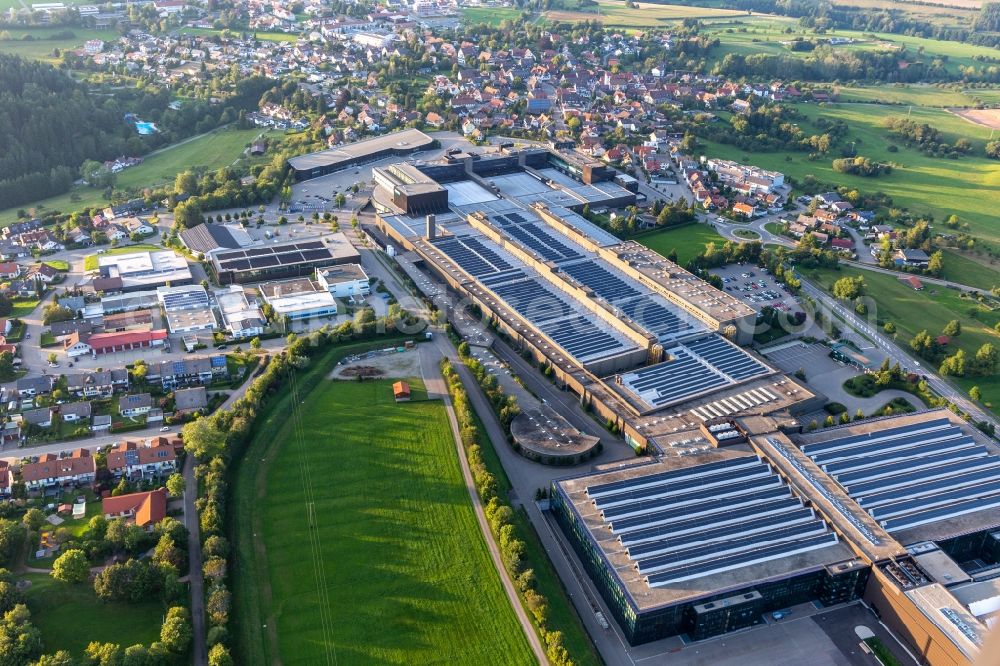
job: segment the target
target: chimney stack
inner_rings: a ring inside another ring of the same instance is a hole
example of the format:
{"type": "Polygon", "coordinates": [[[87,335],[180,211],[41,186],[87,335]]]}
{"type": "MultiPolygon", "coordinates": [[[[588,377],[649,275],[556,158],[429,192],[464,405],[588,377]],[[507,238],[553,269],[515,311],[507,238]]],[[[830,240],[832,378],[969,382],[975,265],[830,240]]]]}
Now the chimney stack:
{"type": "Polygon", "coordinates": [[[436,237],[436,218],[434,214],[428,214],[426,217],[426,236],[428,240],[434,240],[436,237]]]}

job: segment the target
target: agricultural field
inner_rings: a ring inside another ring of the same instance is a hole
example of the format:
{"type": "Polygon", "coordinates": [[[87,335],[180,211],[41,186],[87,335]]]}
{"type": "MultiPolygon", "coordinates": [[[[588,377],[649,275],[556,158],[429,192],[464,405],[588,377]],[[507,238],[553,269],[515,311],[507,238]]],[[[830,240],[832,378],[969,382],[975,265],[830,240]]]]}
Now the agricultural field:
{"type": "Polygon", "coordinates": [[[57,581],[47,574],[29,573],[22,576],[32,583],[25,593],[32,621],[41,631],[45,652],[52,653],[61,649],[70,651],[74,657],[81,658],[86,647],[92,641],[116,643],[125,646],[141,643],[148,646],[152,642],[159,639],[159,630],[166,608],[158,600],[137,604],[99,602],[90,583],[74,585],[57,581]]]}
{"type": "MultiPolygon", "coordinates": [[[[150,153],[140,165],[125,170],[118,174],[117,187],[124,189],[129,188],[152,187],[172,182],[178,173],[187,169],[205,169],[212,170],[233,164],[240,158],[245,147],[262,132],[258,129],[243,130],[226,128],[193,137],[150,153]]],[[[55,210],[70,212],[92,206],[106,205],[102,190],[88,187],[79,187],[70,192],[37,202],[32,205],[24,205],[0,211],[0,228],[16,221],[18,210],[55,210]]],[[[265,135],[272,137],[280,137],[282,132],[272,131],[265,135]]]]}
{"type": "MultiPolygon", "coordinates": [[[[954,290],[928,285],[921,291],[915,291],[893,276],[843,267],[839,270],[801,270],[802,275],[828,291],[837,278],[862,276],[867,284],[866,293],[873,298],[877,307],[876,315],[879,321],[892,321],[897,327],[897,340],[905,350],[909,350],[908,341],[918,332],[926,329],[931,335],[938,335],[950,320],[956,319],[962,324],[962,332],[948,347],[948,354],[954,353],[958,348],[964,349],[968,357],[972,357],[981,345],[988,342],[1000,347],[1000,335],[993,328],[1000,320],[1000,311],[982,305],[954,290]]],[[[953,378],[966,391],[976,384],[980,387],[984,399],[996,413],[1000,404],[1000,376],[953,378]]]]}
{"type": "MultiPolygon", "coordinates": [[[[100,39],[106,41],[117,39],[119,35],[115,30],[98,30],[75,27],[12,29],[3,31],[10,35],[10,39],[0,39],[0,53],[20,56],[29,59],[39,60],[55,64],[60,60],[54,56],[54,50],[59,49],[60,53],[65,50],[71,50],[81,48],[86,41],[93,39],[100,39]],[[52,35],[67,31],[72,32],[74,37],[53,39],[52,35]],[[29,41],[22,39],[28,34],[35,38],[29,41]]],[[[0,0],[0,11],[5,0],[0,0]]]]}
{"type": "Polygon", "coordinates": [[[508,8],[478,7],[463,7],[460,9],[463,20],[469,23],[476,24],[483,23],[494,26],[499,26],[504,20],[517,21],[523,13],[520,10],[508,8]]]}
{"type": "Polygon", "coordinates": [[[967,89],[963,92],[968,96],[975,99],[979,102],[986,105],[1000,105],[1000,89],[994,88],[976,88],[972,89],[967,89]]]}
{"type": "Polygon", "coordinates": [[[626,7],[624,3],[613,0],[598,0],[599,8],[589,7],[587,11],[559,10],[552,10],[545,12],[546,19],[552,21],[573,22],[595,20],[609,26],[628,28],[644,28],[667,25],[671,22],[691,18],[707,19],[712,18],[726,18],[738,16],[746,16],[745,12],[723,9],[692,6],[649,3],[638,2],[635,8],[626,7]]]}
{"type": "MultiPolygon", "coordinates": [[[[492,564],[462,480],[454,442],[442,402],[421,400],[399,404],[393,403],[390,379],[367,382],[330,381],[318,376],[319,384],[301,401],[302,438],[296,438],[288,418],[289,398],[276,401],[263,419],[246,459],[267,458],[268,465],[240,467],[235,489],[237,544],[240,559],[236,593],[242,663],[314,663],[333,650],[339,663],[409,664],[434,661],[458,664],[506,663],[529,664],[533,658],[492,564]]],[[[343,348],[314,364],[320,373],[351,348],[343,348]]],[[[422,384],[416,379],[410,385],[422,394],[422,384]]]]}
{"type": "MultiPolygon", "coordinates": [[[[701,153],[706,155],[751,162],[764,168],[778,170],[799,180],[810,173],[821,181],[871,191],[881,191],[891,196],[895,206],[933,215],[939,222],[952,213],[968,224],[971,234],[994,243],[1000,242],[1000,230],[995,223],[995,218],[984,204],[993,198],[1000,184],[1000,162],[984,157],[983,148],[990,135],[989,129],[966,121],[944,110],[919,107],[901,111],[898,107],[868,104],[827,104],[823,105],[799,105],[798,109],[806,118],[800,123],[808,134],[818,132],[811,122],[819,116],[843,120],[852,128],[844,143],[854,141],[857,153],[877,161],[891,162],[896,166],[890,175],[874,178],[838,173],[830,165],[836,154],[813,161],[803,152],[757,153],[751,156],[735,146],[706,142],[701,153]],[[976,154],[954,160],[929,157],[916,150],[904,147],[889,135],[881,124],[887,116],[908,114],[916,122],[927,123],[941,130],[951,143],[964,136],[974,144],[976,154]],[[888,152],[891,144],[899,146],[898,152],[888,152]]],[[[993,284],[978,284],[987,289],[993,284]]]]}
{"type": "Polygon", "coordinates": [[[974,106],[980,101],[966,91],[928,85],[915,85],[898,84],[886,86],[848,86],[834,88],[840,102],[873,102],[883,104],[912,105],[928,107],[959,107],[974,106]]]}
{"type": "MultiPolygon", "coordinates": [[[[783,17],[745,16],[736,19],[708,20],[703,34],[717,36],[721,46],[713,51],[709,64],[720,61],[728,52],[743,55],[761,54],[778,55],[805,58],[809,56],[809,52],[792,52],[781,43],[800,37],[810,39],[818,37],[813,31],[799,26],[795,20],[783,17]]],[[[960,66],[982,66],[981,62],[973,61],[973,56],[995,57],[996,50],[988,47],[952,41],[946,41],[896,34],[874,33],[846,30],[834,30],[826,33],[826,37],[836,36],[854,39],[855,43],[834,47],[840,50],[884,50],[904,47],[915,56],[921,48],[921,58],[948,57],[945,66],[950,72],[957,74],[960,66]]]]}
{"type": "Polygon", "coordinates": [[[704,224],[690,224],[678,228],[657,230],[637,237],[636,240],[642,244],[665,256],[673,250],[677,251],[679,265],[684,265],[691,259],[703,253],[706,245],[711,242],[718,244],[726,243],[726,239],[717,233],[712,226],[704,224]]]}
{"type": "MultiPolygon", "coordinates": [[[[300,36],[294,33],[274,32],[255,32],[254,35],[260,41],[285,42],[296,42],[300,36]]],[[[189,27],[184,27],[179,30],[179,34],[209,36],[221,35],[224,31],[215,29],[189,27]]]]}

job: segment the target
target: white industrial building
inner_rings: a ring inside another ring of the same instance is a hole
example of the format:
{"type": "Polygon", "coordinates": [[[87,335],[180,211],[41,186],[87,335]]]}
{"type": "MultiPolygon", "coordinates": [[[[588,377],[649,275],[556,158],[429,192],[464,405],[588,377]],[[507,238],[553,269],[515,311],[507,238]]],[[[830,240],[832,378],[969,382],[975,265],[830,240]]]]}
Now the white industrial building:
{"type": "Polygon", "coordinates": [[[231,336],[238,339],[255,337],[263,334],[266,322],[260,309],[255,305],[251,305],[242,287],[233,284],[229,289],[215,292],[215,299],[218,305],[223,326],[231,336]]]}
{"type": "Polygon", "coordinates": [[[169,331],[173,333],[189,333],[205,330],[212,330],[218,326],[210,304],[207,291],[201,285],[190,285],[189,286],[163,287],[157,288],[157,299],[165,315],[169,331]]]}
{"type": "Polygon", "coordinates": [[[334,266],[317,269],[317,282],[333,296],[340,299],[357,298],[362,298],[370,293],[370,279],[359,264],[343,264],[334,266]]]}
{"type": "Polygon", "coordinates": [[[298,278],[289,280],[264,283],[259,286],[260,293],[265,302],[272,307],[277,317],[287,317],[293,321],[301,321],[316,318],[328,318],[337,315],[337,303],[330,292],[307,278],[298,278]]]}

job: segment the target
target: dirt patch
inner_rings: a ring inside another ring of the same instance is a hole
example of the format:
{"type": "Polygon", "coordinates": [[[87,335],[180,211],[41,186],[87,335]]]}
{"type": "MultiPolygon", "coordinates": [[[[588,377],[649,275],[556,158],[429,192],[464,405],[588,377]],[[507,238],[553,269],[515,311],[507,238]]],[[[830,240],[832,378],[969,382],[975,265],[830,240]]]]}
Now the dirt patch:
{"type": "Polygon", "coordinates": [[[949,109],[952,113],[972,123],[994,129],[1000,129],[1000,109],[949,109]]]}
{"type": "Polygon", "coordinates": [[[382,369],[377,367],[365,365],[357,365],[344,368],[340,375],[343,377],[360,377],[369,378],[382,376],[384,373],[382,369]]]}
{"type": "Polygon", "coordinates": [[[401,352],[394,351],[376,352],[346,358],[338,364],[330,374],[329,379],[355,379],[359,377],[387,377],[398,378],[417,377],[421,376],[420,356],[416,349],[412,349],[401,352]]]}

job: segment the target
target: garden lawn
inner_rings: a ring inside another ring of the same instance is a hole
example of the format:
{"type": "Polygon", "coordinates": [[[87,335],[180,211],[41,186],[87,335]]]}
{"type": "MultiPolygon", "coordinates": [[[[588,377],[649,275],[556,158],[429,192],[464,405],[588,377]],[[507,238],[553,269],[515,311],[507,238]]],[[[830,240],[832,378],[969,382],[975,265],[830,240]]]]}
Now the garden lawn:
{"type": "MultiPolygon", "coordinates": [[[[880,323],[891,321],[897,326],[897,342],[904,350],[909,351],[909,341],[918,332],[925,329],[933,336],[939,335],[947,322],[955,318],[961,322],[962,333],[947,346],[947,354],[953,354],[959,348],[964,349],[970,361],[981,345],[988,342],[1000,348],[1000,336],[993,328],[1000,320],[1000,312],[978,305],[973,299],[961,297],[959,291],[927,284],[923,291],[916,291],[905,285],[893,276],[844,267],[839,270],[801,270],[802,275],[828,291],[839,277],[863,275],[867,287],[866,294],[873,298],[877,307],[877,318],[880,323]]],[[[973,386],[980,386],[984,399],[995,413],[1000,405],[1000,376],[979,376],[975,377],[950,378],[967,392],[973,386]]],[[[926,366],[928,362],[921,360],[921,364],[926,366]]]]}
{"type": "Polygon", "coordinates": [[[36,298],[34,299],[15,299],[13,302],[13,308],[9,316],[11,318],[21,318],[33,312],[38,307],[40,300],[36,298]]]}
{"type": "Polygon", "coordinates": [[[678,257],[678,263],[683,266],[691,259],[703,253],[706,245],[710,242],[721,244],[727,240],[717,233],[713,227],[703,224],[689,224],[677,228],[657,230],[641,236],[636,236],[636,240],[642,244],[665,256],[669,254],[671,250],[676,250],[678,257]]]}
{"type": "MultiPolygon", "coordinates": [[[[322,379],[310,393],[299,396],[303,439],[296,440],[288,411],[290,398],[279,399],[260,423],[246,460],[268,459],[266,467],[240,466],[234,493],[239,561],[235,570],[240,646],[239,663],[317,663],[330,651],[339,663],[531,664],[532,655],[490,559],[461,476],[457,455],[443,404],[435,400],[395,404],[389,379],[363,383],[322,379]],[[264,552],[255,549],[248,531],[256,531],[264,552]],[[330,615],[328,624],[321,622],[321,606],[330,615]]],[[[312,361],[325,373],[336,356],[326,355],[324,361],[312,361]]],[[[422,394],[419,380],[410,384],[422,394]]]]}
{"type": "Polygon", "coordinates": [[[86,271],[93,271],[98,269],[98,263],[100,255],[115,255],[128,254],[136,252],[151,251],[159,251],[165,249],[157,245],[138,243],[140,244],[111,248],[106,248],[104,252],[100,254],[96,253],[85,256],[85,265],[84,267],[86,271]]]}
{"type": "Polygon", "coordinates": [[[25,593],[33,624],[41,630],[45,652],[50,654],[61,649],[69,650],[74,657],[81,658],[86,646],[92,641],[117,643],[125,647],[139,643],[147,646],[158,638],[165,611],[164,605],[157,600],[138,604],[106,603],[98,600],[90,583],[71,585],[57,581],[47,574],[30,573],[22,576],[33,583],[25,593]]]}

